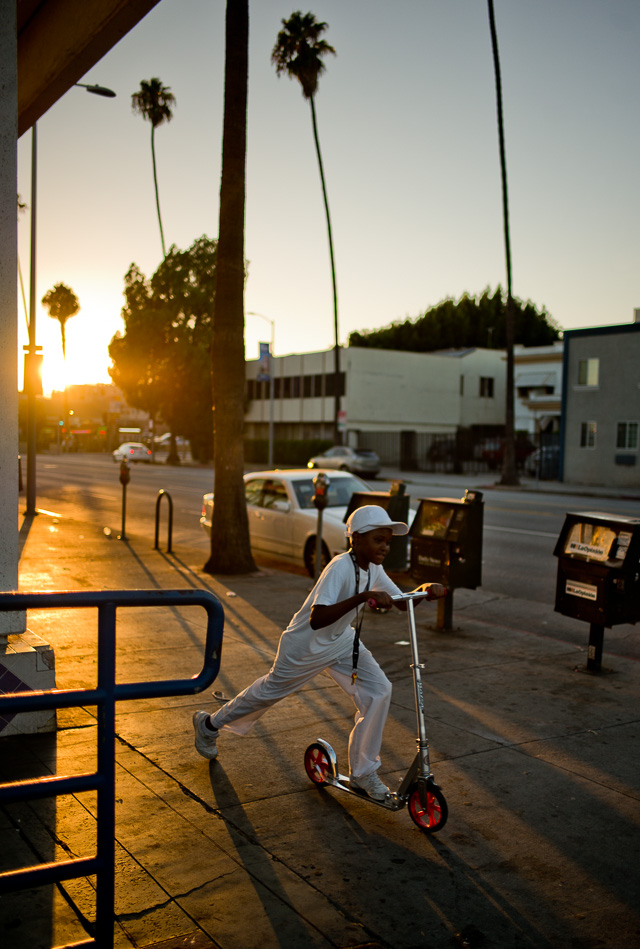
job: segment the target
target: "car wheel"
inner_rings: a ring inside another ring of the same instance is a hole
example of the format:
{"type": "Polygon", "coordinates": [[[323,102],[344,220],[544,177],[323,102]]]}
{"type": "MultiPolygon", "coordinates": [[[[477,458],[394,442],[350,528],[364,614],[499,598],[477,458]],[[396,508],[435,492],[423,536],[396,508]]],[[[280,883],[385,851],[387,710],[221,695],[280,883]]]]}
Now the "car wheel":
{"type": "MultiPolygon", "coordinates": [[[[306,544],[304,552],[304,561],[305,567],[310,577],[315,578],[316,543],[316,537],[310,537],[306,544]]],[[[321,570],[327,565],[330,559],[329,551],[325,543],[322,542],[322,555],[321,570]]]]}

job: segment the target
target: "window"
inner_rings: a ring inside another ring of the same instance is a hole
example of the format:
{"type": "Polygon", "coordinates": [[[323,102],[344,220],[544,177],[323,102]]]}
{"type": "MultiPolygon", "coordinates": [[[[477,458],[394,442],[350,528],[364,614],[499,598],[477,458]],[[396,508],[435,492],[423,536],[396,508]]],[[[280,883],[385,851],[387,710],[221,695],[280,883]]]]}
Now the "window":
{"type": "Polygon", "coordinates": [[[479,391],[480,397],[493,398],[494,396],[494,377],[480,377],[480,387],[479,391]]]}
{"type": "Polygon", "coordinates": [[[596,444],[596,439],[597,423],[594,421],[581,422],[580,439],[580,447],[595,448],[596,444]]]}
{"type": "Polygon", "coordinates": [[[638,443],[639,421],[622,421],[617,423],[616,449],[638,450],[638,443]]]}
{"type": "Polygon", "coordinates": [[[599,358],[592,358],[590,359],[579,360],[578,369],[578,385],[585,386],[598,386],[599,382],[599,358]]]}

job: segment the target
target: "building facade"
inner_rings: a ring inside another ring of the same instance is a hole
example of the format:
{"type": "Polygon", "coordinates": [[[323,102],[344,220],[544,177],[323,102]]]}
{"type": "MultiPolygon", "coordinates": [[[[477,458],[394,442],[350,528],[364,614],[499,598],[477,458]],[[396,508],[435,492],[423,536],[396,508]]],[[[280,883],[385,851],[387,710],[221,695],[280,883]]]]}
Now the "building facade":
{"type": "Polygon", "coordinates": [[[635,323],[566,331],[564,337],[562,453],[560,479],[570,483],[640,488],[639,434],[640,420],[640,310],[635,310],[635,323]]]}
{"type": "Polygon", "coordinates": [[[559,341],[547,346],[526,347],[518,345],[514,347],[515,425],[516,431],[527,434],[536,442],[545,437],[559,435],[562,409],[563,341],[559,341]]]}
{"type": "Polygon", "coordinates": [[[436,438],[454,438],[461,427],[489,434],[500,431],[504,424],[506,365],[503,351],[470,349],[428,354],[350,347],[340,349],[340,373],[336,381],[333,350],[276,357],[272,360],[274,381],[272,405],[270,381],[260,378],[265,368],[260,360],[247,361],[248,405],[246,415],[246,433],[249,438],[266,438],[271,411],[276,439],[333,438],[336,383],[341,396],[342,422],[345,442],[352,447],[376,450],[384,464],[399,464],[407,468],[418,467],[436,438]]]}

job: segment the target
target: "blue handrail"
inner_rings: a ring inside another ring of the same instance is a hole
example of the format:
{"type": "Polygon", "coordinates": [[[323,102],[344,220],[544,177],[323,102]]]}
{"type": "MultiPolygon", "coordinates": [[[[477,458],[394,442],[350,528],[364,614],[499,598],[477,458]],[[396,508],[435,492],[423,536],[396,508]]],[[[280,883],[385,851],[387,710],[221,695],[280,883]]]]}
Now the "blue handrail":
{"type": "Polygon", "coordinates": [[[94,938],[75,946],[113,949],[115,846],[115,709],[116,701],[197,694],[209,686],[217,677],[220,667],[224,614],[220,601],[208,591],[187,589],[175,591],[116,591],[33,593],[0,593],[0,612],[40,609],[96,608],[98,612],[98,680],[96,689],[35,691],[0,695],[0,714],[96,705],[98,720],[98,763],[96,772],[71,776],[54,776],[0,785],[0,804],[92,790],[98,791],[96,857],[50,863],[0,874],[0,893],[13,891],[96,874],[96,918],[94,938]],[[198,606],[205,609],[207,617],[203,667],[198,674],[188,679],[116,684],[116,614],[119,607],[152,607],[198,606]]]}

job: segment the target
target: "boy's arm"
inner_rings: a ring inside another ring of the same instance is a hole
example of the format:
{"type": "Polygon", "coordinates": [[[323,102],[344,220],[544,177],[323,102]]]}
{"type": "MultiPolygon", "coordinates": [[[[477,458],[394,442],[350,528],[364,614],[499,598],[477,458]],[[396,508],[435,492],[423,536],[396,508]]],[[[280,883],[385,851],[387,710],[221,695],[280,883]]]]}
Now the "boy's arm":
{"type": "Polygon", "coordinates": [[[351,611],[355,610],[370,599],[375,599],[378,605],[383,608],[390,608],[392,602],[388,593],[380,590],[365,590],[346,599],[333,604],[317,604],[312,607],[309,622],[313,630],[324,628],[336,622],[351,611]]]}

